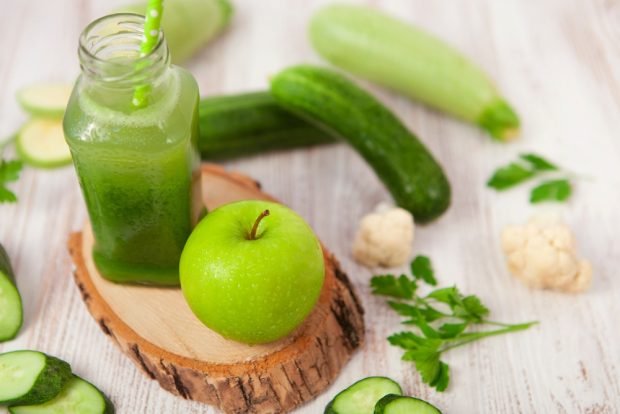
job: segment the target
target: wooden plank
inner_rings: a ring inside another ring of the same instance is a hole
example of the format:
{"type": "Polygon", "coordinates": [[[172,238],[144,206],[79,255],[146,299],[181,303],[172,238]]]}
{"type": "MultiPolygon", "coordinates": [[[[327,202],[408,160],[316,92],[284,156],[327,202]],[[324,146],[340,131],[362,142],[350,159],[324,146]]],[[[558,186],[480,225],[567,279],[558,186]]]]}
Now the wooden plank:
{"type": "MultiPolygon", "coordinates": [[[[389,346],[384,337],[399,329],[398,318],[368,292],[370,271],[353,263],[348,250],[359,218],[389,196],[362,160],[344,145],[273,154],[225,163],[260,179],[266,189],[306,217],[352,278],[367,309],[367,343],[327,392],[298,412],[319,413],[332,395],[355,380],[368,375],[389,375],[403,383],[406,392],[431,400],[449,413],[615,413],[620,405],[620,332],[616,328],[620,309],[616,268],[620,250],[617,232],[620,174],[620,2],[607,0],[492,1],[357,0],[387,10],[432,31],[459,47],[487,70],[518,109],[524,122],[522,139],[508,146],[493,143],[478,130],[447,118],[374,85],[369,88],[398,113],[442,161],[454,186],[454,204],[448,214],[432,225],[417,228],[415,250],[432,256],[443,284],[455,283],[483,297],[499,320],[516,321],[539,319],[540,326],[527,332],[489,340],[447,355],[453,370],[452,387],[442,395],[424,386],[411,366],[400,361],[399,351],[389,346]],[[523,150],[544,154],[592,180],[578,179],[575,198],[566,206],[556,208],[575,229],[582,253],[594,262],[595,278],[591,291],[575,296],[529,290],[508,275],[499,250],[498,232],[505,224],[522,222],[541,209],[528,206],[526,188],[499,195],[488,191],[483,185],[491,171],[523,150]]],[[[21,201],[16,205],[0,205],[0,239],[13,259],[26,305],[26,327],[17,340],[0,345],[0,351],[31,347],[69,359],[78,373],[93,381],[112,397],[120,413],[215,413],[214,409],[174,397],[143,376],[101,333],[81,302],[70,275],[71,265],[64,248],[68,233],[80,228],[86,216],[74,171],[70,167],[50,173],[27,169],[16,188],[21,201]]],[[[265,88],[267,77],[286,65],[301,62],[321,62],[306,40],[306,22],[311,13],[329,0],[309,0],[292,4],[283,0],[235,0],[236,16],[230,31],[189,63],[204,95],[265,88]]],[[[78,33],[87,22],[125,1],[65,0],[61,3],[38,0],[9,1],[0,15],[0,138],[11,134],[25,118],[14,102],[15,89],[36,80],[72,80],[78,73],[76,50],[78,33]]]]}

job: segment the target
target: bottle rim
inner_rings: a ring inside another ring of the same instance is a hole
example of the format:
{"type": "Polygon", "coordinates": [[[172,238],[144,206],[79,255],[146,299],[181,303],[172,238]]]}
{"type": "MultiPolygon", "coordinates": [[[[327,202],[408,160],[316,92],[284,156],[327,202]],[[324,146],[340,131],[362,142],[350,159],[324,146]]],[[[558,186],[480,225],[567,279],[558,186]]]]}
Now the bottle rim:
{"type": "Polygon", "coordinates": [[[115,13],[98,18],[87,25],[80,35],[78,53],[82,73],[91,78],[111,84],[115,82],[119,86],[128,86],[151,81],[156,77],[169,65],[170,59],[163,32],[161,30],[157,42],[151,51],[145,54],[140,53],[140,47],[144,34],[144,16],[136,13],[115,13]],[[122,56],[122,60],[115,59],[122,56]]]}

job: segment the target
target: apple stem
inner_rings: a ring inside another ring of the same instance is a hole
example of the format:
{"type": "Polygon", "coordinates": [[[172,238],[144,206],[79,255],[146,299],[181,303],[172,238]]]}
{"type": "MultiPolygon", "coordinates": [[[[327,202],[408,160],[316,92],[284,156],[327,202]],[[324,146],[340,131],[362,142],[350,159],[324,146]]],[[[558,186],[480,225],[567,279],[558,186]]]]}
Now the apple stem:
{"type": "Polygon", "coordinates": [[[249,236],[249,240],[255,240],[258,227],[263,218],[264,218],[270,215],[270,211],[267,209],[262,212],[257,218],[252,228],[249,236]]]}

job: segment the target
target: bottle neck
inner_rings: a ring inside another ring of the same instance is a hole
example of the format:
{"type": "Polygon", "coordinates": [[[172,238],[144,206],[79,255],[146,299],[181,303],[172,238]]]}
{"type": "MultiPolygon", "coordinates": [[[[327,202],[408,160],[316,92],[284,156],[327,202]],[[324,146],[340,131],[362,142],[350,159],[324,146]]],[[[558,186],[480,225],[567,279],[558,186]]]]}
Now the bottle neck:
{"type": "Polygon", "coordinates": [[[135,88],[142,85],[149,85],[154,89],[164,82],[167,73],[170,67],[170,57],[167,45],[161,30],[158,42],[151,52],[145,55],[141,54],[140,47],[144,32],[144,17],[138,14],[120,13],[106,16],[92,22],[85,28],[80,37],[78,52],[83,79],[92,86],[121,93],[135,88]]]}

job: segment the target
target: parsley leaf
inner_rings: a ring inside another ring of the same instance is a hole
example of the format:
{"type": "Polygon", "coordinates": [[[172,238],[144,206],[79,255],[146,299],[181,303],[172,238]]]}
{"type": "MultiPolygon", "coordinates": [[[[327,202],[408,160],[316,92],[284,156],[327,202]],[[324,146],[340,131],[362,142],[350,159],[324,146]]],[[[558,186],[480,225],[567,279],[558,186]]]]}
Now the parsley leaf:
{"type": "Polygon", "coordinates": [[[21,161],[17,160],[5,161],[7,160],[0,160],[0,203],[7,202],[16,202],[17,198],[15,194],[10,190],[6,186],[7,183],[13,182],[18,180],[22,169],[22,165],[21,161]]]}
{"type": "Polygon", "coordinates": [[[540,171],[554,171],[559,170],[557,166],[540,156],[532,153],[528,153],[526,154],[520,154],[520,158],[529,163],[535,170],[540,171]]]}
{"type": "Polygon", "coordinates": [[[417,288],[417,284],[414,280],[410,280],[406,275],[401,275],[398,279],[393,275],[380,275],[378,276],[374,276],[371,280],[372,293],[374,294],[405,299],[411,299],[417,288]]]}
{"type": "MultiPolygon", "coordinates": [[[[487,183],[487,186],[493,188],[498,191],[503,191],[545,173],[556,172],[560,173],[561,169],[556,165],[541,156],[531,153],[526,153],[519,156],[519,160],[497,169],[487,183]]],[[[530,203],[536,203],[547,201],[565,201],[571,196],[572,192],[571,184],[568,178],[563,178],[544,181],[531,190],[530,197],[530,203]]]]}
{"type": "Polygon", "coordinates": [[[487,182],[487,186],[495,189],[499,191],[510,188],[535,176],[535,170],[529,169],[518,163],[513,162],[506,166],[499,168],[487,182]]]}
{"type": "Polygon", "coordinates": [[[527,329],[535,323],[513,324],[506,324],[487,320],[490,311],[476,295],[463,295],[455,286],[435,289],[425,296],[419,295],[416,280],[431,281],[436,283],[430,259],[419,255],[412,264],[413,279],[403,275],[397,278],[393,275],[374,276],[371,281],[374,294],[392,297],[387,303],[393,310],[406,319],[402,322],[412,329],[399,332],[388,337],[389,344],[404,349],[402,359],[413,363],[424,382],[442,392],[448,387],[450,380],[450,367],[440,359],[443,353],[472,342],[493,336],[527,329]],[[494,328],[485,330],[479,328],[486,325],[494,328]]]}
{"type": "Polygon", "coordinates": [[[418,255],[411,263],[411,271],[413,275],[417,280],[422,279],[426,283],[430,285],[435,286],[437,282],[434,276],[434,272],[431,265],[430,259],[426,256],[418,255]]]}
{"type": "Polygon", "coordinates": [[[530,196],[530,202],[537,203],[547,201],[564,201],[568,199],[572,192],[571,183],[566,179],[559,179],[557,180],[552,180],[543,182],[532,190],[530,196]]]}

